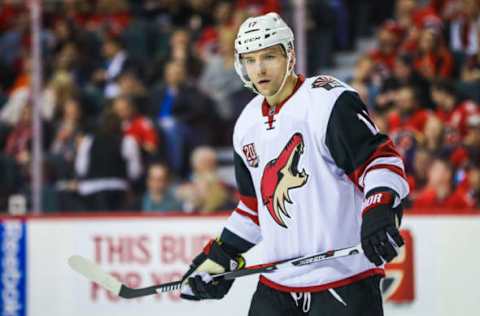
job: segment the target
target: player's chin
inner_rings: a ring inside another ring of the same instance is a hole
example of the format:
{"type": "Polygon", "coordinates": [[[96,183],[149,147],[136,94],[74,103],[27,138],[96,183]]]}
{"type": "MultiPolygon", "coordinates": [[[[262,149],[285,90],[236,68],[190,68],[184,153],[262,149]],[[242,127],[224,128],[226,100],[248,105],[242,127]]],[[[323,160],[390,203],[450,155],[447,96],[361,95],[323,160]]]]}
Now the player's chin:
{"type": "Polygon", "coordinates": [[[273,96],[274,94],[274,93],[273,89],[266,87],[259,87],[258,90],[260,93],[262,95],[266,97],[273,96]]]}

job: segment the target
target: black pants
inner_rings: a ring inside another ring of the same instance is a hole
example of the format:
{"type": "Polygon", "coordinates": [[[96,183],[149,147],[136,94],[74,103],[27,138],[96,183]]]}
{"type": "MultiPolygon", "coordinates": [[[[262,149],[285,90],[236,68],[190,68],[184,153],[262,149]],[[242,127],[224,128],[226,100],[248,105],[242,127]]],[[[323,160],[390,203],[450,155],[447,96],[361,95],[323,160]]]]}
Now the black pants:
{"type": "Polygon", "coordinates": [[[252,299],[248,316],[275,316],[279,315],[286,316],[301,316],[305,315],[314,316],[383,316],[383,305],[380,287],[380,276],[374,276],[359,281],[346,286],[335,288],[333,294],[328,290],[320,292],[311,293],[311,297],[302,292],[302,297],[294,299],[290,293],[277,291],[259,283],[252,299]],[[310,300],[310,302],[305,302],[305,300],[310,300]]]}

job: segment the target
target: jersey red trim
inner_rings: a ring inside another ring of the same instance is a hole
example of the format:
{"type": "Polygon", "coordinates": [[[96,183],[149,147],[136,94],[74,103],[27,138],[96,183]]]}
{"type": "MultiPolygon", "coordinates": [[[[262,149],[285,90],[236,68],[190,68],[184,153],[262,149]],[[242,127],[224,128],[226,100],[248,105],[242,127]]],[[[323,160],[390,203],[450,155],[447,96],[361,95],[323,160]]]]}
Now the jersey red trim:
{"type": "Polygon", "coordinates": [[[320,285],[315,286],[301,287],[294,287],[284,286],[274,282],[269,279],[263,275],[260,276],[259,282],[269,287],[282,292],[319,292],[348,285],[372,276],[376,275],[385,276],[384,268],[374,268],[344,279],[320,285]]]}
{"type": "MultiPolygon", "coordinates": [[[[378,158],[387,157],[397,157],[401,159],[400,155],[395,148],[391,140],[389,140],[384,143],[378,146],[376,149],[364,163],[359,166],[351,173],[348,176],[355,185],[363,192],[363,187],[359,182],[359,180],[366,171],[368,167],[371,162],[378,158]]],[[[394,165],[388,165],[392,167],[392,172],[394,167],[399,167],[394,165]]],[[[403,174],[401,176],[405,178],[403,174]]]]}
{"type": "Polygon", "coordinates": [[[258,212],[258,205],[257,198],[243,195],[240,195],[240,201],[244,204],[251,210],[257,212],[258,212]]]}
{"type": "Polygon", "coordinates": [[[234,211],[238,213],[238,214],[248,218],[253,221],[256,225],[260,225],[259,224],[258,216],[254,215],[251,214],[238,208],[234,209],[236,210],[234,211]]]}
{"type": "MultiPolygon", "coordinates": [[[[298,78],[292,93],[279,104],[275,107],[275,111],[274,114],[277,114],[286,102],[292,97],[305,81],[305,77],[302,75],[298,75],[298,78]]],[[[267,101],[265,97],[262,103],[262,114],[263,116],[267,116],[271,115],[270,110],[270,106],[267,101]]]]}
{"type": "Polygon", "coordinates": [[[389,206],[393,205],[394,199],[394,194],[391,192],[377,192],[367,197],[364,201],[362,208],[363,208],[362,212],[362,216],[367,212],[372,209],[378,207],[382,205],[386,205],[389,206]]]}

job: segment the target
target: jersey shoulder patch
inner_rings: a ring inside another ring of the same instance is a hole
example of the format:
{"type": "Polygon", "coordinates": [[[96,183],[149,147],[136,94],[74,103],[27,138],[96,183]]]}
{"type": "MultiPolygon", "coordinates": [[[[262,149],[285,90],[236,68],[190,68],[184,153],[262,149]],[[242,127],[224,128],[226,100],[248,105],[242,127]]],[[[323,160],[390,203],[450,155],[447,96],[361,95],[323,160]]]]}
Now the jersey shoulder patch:
{"type": "Polygon", "coordinates": [[[321,75],[321,76],[316,77],[312,84],[312,88],[322,88],[328,90],[328,91],[338,87],[346,88],[341,82],[333,77],[325,75],[321,75]]]}

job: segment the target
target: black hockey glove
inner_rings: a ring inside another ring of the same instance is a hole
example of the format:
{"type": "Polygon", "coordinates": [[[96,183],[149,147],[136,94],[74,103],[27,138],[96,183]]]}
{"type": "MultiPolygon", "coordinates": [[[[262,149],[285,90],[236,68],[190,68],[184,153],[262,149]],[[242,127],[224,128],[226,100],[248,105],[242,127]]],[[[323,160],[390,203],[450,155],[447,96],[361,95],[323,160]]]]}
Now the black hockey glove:
{"type": "Polygon", "coordinates": [[[234,280],[225,280],[221,279],[212,281],[212,275],[223,273],[229,271],[240,269],[245,266],[245,259],[241,256],[235,256],[235,252],[224,245],[221,241],[215,240],[211,240],[204,248],[201,254],[194,259],[189,269],[182,279],[184,282],[181,292],[181,297],[188,300],[217,299],[221,299],[227,294],[231,287],[234,280]]]}
{"type": "Polygon", "coordinates": [[[386,188],[377,188],[367,193],[365,199],[362,213],[363,219],[361,227],[361,243],[366,257],[373,263],[378,266],[385,262],[389,262],[398,255],[395,248],[401,247],[404,243],[398,229],[400,225],[403,213],[403,209],[401,203],[397,207],[393,208],[396,194],[393,190],[386,188]]]}

